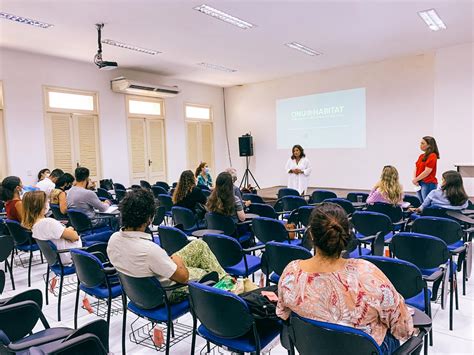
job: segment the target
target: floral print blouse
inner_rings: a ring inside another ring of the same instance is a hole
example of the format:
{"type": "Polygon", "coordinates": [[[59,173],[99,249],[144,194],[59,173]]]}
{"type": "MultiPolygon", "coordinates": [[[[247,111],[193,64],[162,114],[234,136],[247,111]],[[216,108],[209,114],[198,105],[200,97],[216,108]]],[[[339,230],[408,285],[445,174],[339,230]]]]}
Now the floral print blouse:
{"type": "Polygon", "coordinates": [[[405,304],[404,300],[384,274],[374,265],[367,261],[359,259],[348,259],[343,270],[321,273],[309,273],[302,270],[299,265],[299,259],[288,264],[280,278],[278,289],[279,300],[277,307],[277,315],[283,319],[287,319],[292,312],[309,319],[357,328],[371,335],[379,345],[383,343],[387,330],[399,340],[405,340],[411,336],[414,331],[411,314],[405,304]]]}

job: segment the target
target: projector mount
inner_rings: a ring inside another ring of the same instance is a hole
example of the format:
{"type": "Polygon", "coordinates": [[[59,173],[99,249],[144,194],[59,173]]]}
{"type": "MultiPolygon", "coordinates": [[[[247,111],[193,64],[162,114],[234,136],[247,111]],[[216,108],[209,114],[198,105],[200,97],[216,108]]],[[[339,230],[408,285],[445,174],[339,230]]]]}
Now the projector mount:
{"type": "Polygon", "coordinates": [[[98,34],[98,50],[95,56],[94,57],[94,63],[100,68],[98,69],[109,70],[114,69],[118,67],[118,66],[117,62],[104,61],[102,58],[102,47],[101,36],[101,32],[104,26],[103,22],[100,24],[96,24],[96,26],[98,34]]]}

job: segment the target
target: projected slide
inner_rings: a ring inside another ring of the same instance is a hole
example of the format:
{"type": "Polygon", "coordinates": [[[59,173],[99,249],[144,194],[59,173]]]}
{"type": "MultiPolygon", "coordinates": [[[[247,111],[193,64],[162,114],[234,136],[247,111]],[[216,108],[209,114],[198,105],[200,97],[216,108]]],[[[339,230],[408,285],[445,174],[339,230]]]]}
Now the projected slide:
{"type": "Polygon", "coordinates": [[[277,100],[276,104],[277,126],[277,148],[290,148],[295,144],[299,144],[305,148],[361,148],[366,146],[366,103],[365,88],[358,88],[345,90],[277,100]]]}

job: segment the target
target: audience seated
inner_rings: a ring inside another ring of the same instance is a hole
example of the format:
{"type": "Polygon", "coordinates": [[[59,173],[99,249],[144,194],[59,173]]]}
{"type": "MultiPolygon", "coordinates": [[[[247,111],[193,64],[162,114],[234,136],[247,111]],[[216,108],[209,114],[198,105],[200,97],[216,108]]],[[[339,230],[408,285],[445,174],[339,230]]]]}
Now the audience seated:
{"type": "Polygon", "coordinates": [[[235,184],[237,180],[237,170],[234,168],[228,168],[224,171],[228,173],[232,176],[232,179],[234,195],[239,198],[242,204],[246,207],[248,207],[251,203],[251,201],[243,201],[243,198],[242,193],[239,187],[235,185],[235,184]]]}
{"type": "Polygon", "coordinates": [[[20,178],[15,176],[9,176],[4,179],[1,184],[0,189],[0,199],[4,201],[6,214],[8,219],[13,220],[20,222],[22,221],[22,215],[23,209],[20,194],[22,192],[23,186],[22,182],[20,178]]]}
{"type": "MultiPolygon", "coordinates": [[[[58,250],[82,247],[82,242],[77,232],[71,227],[66,227],[56,219],[44,217],[47,210],[47,198],[45,192],[42,191],[26,192],[23,198],[23,208],[22,225],[26,228],[32,231],[33,238],[40,240],[51,240],[58,250]]],[[[61,260],[64,266],[72,263],[71,255],[68,253],[61,253],[61,260]]]]}
{"type": "Polygon", "coordinates": [[[415,209],[416,212],[421,212],[428,207],[436,207],[454,210],[461,210],[468,207],[468,196],[464,188],[462,176],[457,171],[447,171],[442,174],[441,188],[433,190],[429,193],[419,208],[415,209]]]}
{"type": "Polygon", "coordinates": [[[234,195],[233,189],[232,176],[227,172],[223,172],[218,175],[215,188],[210,195],[206,206],[209,211],[232,217],[235,222],[244,221],[246,217],[241,201],[238,197],[234,195]]]}
{"type": "Polygon", "coordinates": [[[207,200],[206,196],[203,194],[202,190],[196,187],[196,180],[194,175],[191,170],[187,170],[182,172],[177,186],[173,194],[173,204],[177,206],[187,208],[196,213],[199,219],[203,219],[205,212],[204,206],[207,200]]]}
{"type": "Polygon", "coordinates": [[[387,165],[383,169],[380,179],[371,191],[366,201],[369,205],[377,202],[381,202],[396,205],[401,205],[403,202],[403,189],[399,181],[399,175],[397,170],[394,166],[387,165]]]}
{"type": "Polygon", "coordinates": [[[37,182],[39,182],[43,180],[44,178],[49,177],[50,173],[51,173],[49,169],[50,168],[44,168],[39,171],[37,177],[37,182]]]}
{"type": "Polygon", "coordinates": [[[197,179],[197,185],[201,185],[206,186],[209,188],[213,188],[213,183],[212,178],[209,172],[209,168],[206,162],[201,162],[201,163],[197,168],[195,172],[195,176],[197,179]]]}
{"type": "Polygon", "coordinates": [[[90,173],[88,168],[83,167],[79,167],[75,169],[75,174],[76,184],[67,192],[67,209],[74,209],[85,213],[91,220],[93,226],[98,227],[106,225],[109,222],[105,219],[101,219],[95,220],[94,218],[96,215],[95,209],[101,212],[105,212],[110,205],[110,201],[106,201],[102,202],[98,197],[94,191],[89,190],[89,177],[90,173]]]}
{"type": "Polygon", "coordinates": [[[46,194],[49,199],[51,192],[55,189],[55,185],[57,181],[64,173],[61,169],[54,169],[49,176],[45,175],[44,179],[38,182],[36,186],[38,189],[46,193],[46,194]]]}
{"type": "Polygon", "coordinates": [[[315,320],[349,326],[365,331],[382,347],[384,354],[391,354],[399,345],[399,340],[405,340],[411,336],[414,331],[412,318],[402,296],[400,296],[386,276],[379,269],[369,262],[361,259],[343,259],[340,254],[346,247],[350,239],[350,226],[347,216],[342,207],[332,203],[323,203],[314,209],[310,217],[309,234],[314,246],[314,256],[306,260],[296,260],[287,265],[279,280],[279,299],[277,307],[277,316],[287,320],[292,311],[303,317],[315,320]]]}
{"type": "Polygon", "coordinates": [[[74,181],[74,177],[69,173],[65,173],[56,181],[55,188],[51,191],[50,198],[50,203],[53,204],[59,205],[60,210],[62,214],[66,214],[67,210],[67,204],[66,191],[70,189],[73,185],[74,181]]]}
{"type": "MultiPolygon", "coordinates": [[[[122,229],[111,236],[107,249],[107,253],[111,262],[118,271],[133,277],[146,277],[155,276],[163,286],[169,286],[175,282],[186,283],[190,280],[196,280],[211,272],[217,272],[220,278],[225,277],[225,272],[205,242],[201,240],[194,240],[170,257],[158,244],[154,243],[150,235],[144,231],[154,218],[155,210],[155,202],[152,193],[144,189],[136,189],[128,192],[121,202],[119,207],[122,217],[122,229]]],[[[187,296],[186,291],[182,288],[171,292],[170,302],[178,302],[187,296]]]]}

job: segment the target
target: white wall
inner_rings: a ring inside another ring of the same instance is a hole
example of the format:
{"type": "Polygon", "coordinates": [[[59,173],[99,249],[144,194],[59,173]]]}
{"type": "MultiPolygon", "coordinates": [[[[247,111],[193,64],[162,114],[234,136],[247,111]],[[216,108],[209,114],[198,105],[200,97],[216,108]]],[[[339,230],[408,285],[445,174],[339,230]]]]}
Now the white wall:
{"type": "Polygon", "coordinates": [[[233,161],[243,166],[243,158],[239,158],[236,137],[250,131],[254,137],[255,156],[251,162],[251,168],[261,186],[286,185],[284,165],[291,151],[276,149],[276,99],[361,87],[366,87],[367,105],[367,146],[363,149],[309,149],[305,152],[314,165],[309,186],[369,189],[376,181],[384,164],[391,164],[397,167],[406,190],[412,190],[411,178],[415,162],[419,154],[419,141],[423,135],[434,135],[439,141],[441,153],[440,171],[453,168],[453,164],[460,161],[474,163],[473,145],[472,76],[473,48],[472,44],[440,50],[436,52],[366,64],[303,74],[271,81],[226,89],[225,92],[233,161]]]}
{"type": "MultiPolygon", "coordinates": [[[[47,166],[44,127],[43,85],[47,85],[77,89],[95,91],[99,93],[100,140],[102,161],[102,176],[112,178],[118,182],[129,184],[129,169],[125,101],[124,95],[115,93],[110,90],[110,79],[122,75],[138,80],[145,81],[153,84],[178,85],[181,91],[177,97],[165,99],[168,181],[176,181],[186,165],[184,102],[207,104],[212,105],[214,122],[214,147],[223,147],[225,143],[223,115],[223,88],[169,79],[153,74],[129,70],[120,70],[101,72],[92,64],[10,50],[2,48],[0,55],[0,78],[3,82],[5,105],[5,120],[8,155],[9,174],[21,176],[25,183],[33,183],[37,171],[47,166]],[[34,176],[26,176],[29,169],[34,176]]],[[[218,171],[228,166],[228,159],[216,149],[215,162],[218,171]]]]}

